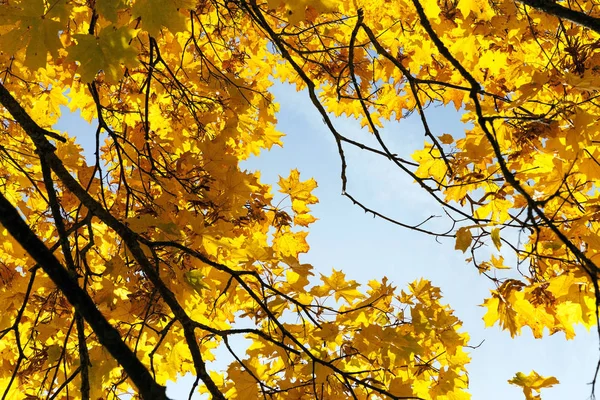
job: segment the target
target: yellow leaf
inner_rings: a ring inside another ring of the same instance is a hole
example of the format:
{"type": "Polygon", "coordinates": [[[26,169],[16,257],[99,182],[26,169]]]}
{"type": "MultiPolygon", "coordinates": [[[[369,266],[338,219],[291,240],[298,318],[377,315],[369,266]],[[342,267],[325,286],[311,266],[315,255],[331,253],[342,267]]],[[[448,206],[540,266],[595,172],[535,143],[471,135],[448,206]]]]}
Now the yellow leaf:
{"type": "Polygon", "coordinates": [[[319,385],[323,385],[324,384],[329,380],[331,375],[335,372],[329,367],[320,363],[314,363],[313,369],[314,371],[315,382],[319,385]]]}
{"type": "Polygon", "coordinates": [[[343,297],[349,304],[356,299],[363,296],[357,289],[360,285],[354,280],[347,281],[344,273],[334,269],[331,275],[328,276],[321,274],[321,279],[323,282],[323,286],[315,287],[311,290],[311,294],[318,296],[325,296],[333,293],[336,301],[343,297]]]}
{"type": "Polygon", "coordinates": [[[504,259],[501,255],[497,258],[493,255],[492,254],[491,259],[492,265],[497,269],[511,269],[511,267],[504,265],[504,259]]]}
{"type": "Polygon", "coordinates": [[[399,378],[392,379],[389,389],[389,391],[396,396],[400,398],[410,398],[415,396],[415,394],[410,383],[403,379],[399,378]]]}
{"type": "Polygon", "coordinates": [[[440,19],[441,10],[436,0],[426,0],[421,3],[426,14],[429,18],[439,21],[440,19]]]}
{"type": "Polygon", "coordinates": [[[317,220],[318,219],[309,214],[299,214],[294,217],[294,224],[306,227],[317,220]]]}
{"type": "Polygon", "coordinates": [[[549,388],[560,382],[554,377],[546,377],[540,376],[536,371],[531,371],[529,375],[526,375],[520,372],[516,373],[515,377],[509,380],[508,383],[522,387],[526,400],[540,400],[539,396],[533,394],[533,391],[539,393],[542,388],[549,388]]]}
{"type": "Polygon", "coordinates": [[[457,9],[460,11],[463,18],[464,19],[468,17],[472,10],[478,10],[478,6],[475,0],[459,0],[457,3],[457,9]]]}
{"type": "Polygon", "coordinates": [[[491,232],[491,237],[494,244],[497,249],[500,250],[501,246],[501,243],[500,232],[499,228],[493,228],[491,232]]]}
{"type": "Polygon", "coordinates": [[[463,253],[467,251],[471,244],[472,240],[472,235],[470,229],[466,227],[462,227],[457,230],[456,235],[456,239],[455,250],[463,250],[463,253]]]}
{"type": "Polygon", "coordinates": [[[53,344],[48,347],[47,352],[48,358],[48,362],[50,365],[54,365],[59,359],[62,353],[62,349],[61,345],[57,344],[53,344]]]}
{"type": "Polygon", "coordinates": [[[299,181],[300,173],[296,168],[290,172],[289,178],[284,179],[281,175],[279,180],[280,192],[287,194],[293,199],[302,200],[311,204],[318,202],[318,199],[310,193],[317,187],[316,181],[312,178],[303,182],[299,181]]]}
{"type": "Polygon", "coordinates": [[[229,368],[227,372],[228,378],[234,383],[235,387],[236,394],[237,394],[236,398],[241,399],[255,399],[260,398],[258,387],[258,383],[253,376],[249,373],[242,367],[236,365],[229,368]]]}
{"type": "Polygon", "coordinates": [[[416,151],[412,154],[412,158],[420,165],[414,174],[421,178],[433,178],[436,182],[441,183],[444,181],[448,169],[443,159],[442,159],[438,149],[434,149],[431,145],[426,143],[424,149],[416,151]]]}
{"type": "Polygon", "coordinates": [[[452,136],[451,135],[447,133],[437,137],[439,138],[441,143],[446,144],[452,144],[454,140],[452,136]]]}
{"type": "Polygon", "coordinates": [[[312,195],[312,191],[317,187],[316,181],[312,178],[305,181],[300,181],[300,175],[299,170],[295,169],[290,172],[290,174],[288,178],[279,177],[280,192],[288,194],[292,202],[292,210],[297,214],[294,218],[294,223],[301,226],[306,226],[316,220],[316,218],[307,213],[311,210],[308,205],[319,203],[316,196],[312,195]]]}
{"type": "Polygon", "coordinates": [[[118,13],[116,12],[120,9],[125,5],[122,0],[96,0],[96,6],[98,13],[109,21],[113,22],[117,22],[118,13]]]}
{"type": "Polygon", "coordinates": [[[289,231],[285,231],[277,235],[273,241],[273,249],[282,256],[288,256],[297,257],[299,253],[304,253],[309,250],[309,246],[306,241],[307,232],[300,232],[294,233],[289,231]]]}
{"type": "Polygon", "coordinates": [[[24,400],[23,394],[25,394],[19,389],[18,385],[15,385],[13,380],[10,375],[6,377],[0,377],[0,386],[4,391],[9,387],[9,383],[12,383],[9,390],[5,394],[5,400],[24,400]]]}
{"type": "Polygon", "coordinates": [[[499,310],[499,299],[495,296],[485,300],[483,306],[487,308],[487,310],[483,318],[486,327],[490,327],[494,325],[499,319],[498,308],[499,310]]]}
{"type": "MultiPolygon", "coordinates": [[[[321,13],[333,11],[337,8],[337,2],[333,0],[286,0],[284,2],[288,10],[287,17],[290,24],[294,25],[308,18],[308,15],[311,11],[316,13],[317,15],[321,13]]],[[[273,1],[269,3],[272,7],[277,3],[273,1]]]]}
{"type": "Polygon", "coordinates": [[[42,0],[27,0],[14,4],[3,3],[0,9],[0,26],[7,24],[14,23],[8,31],[0,34],[0,48],[9,54],[15,54],[19,48],[24,48],[26,53],[24,65],[33,70],[46,66],[47,54],[51,53],[54,59],[58,58],[58,52],[62,45],[59,39],[59,34],[64,28],[64,21],[60,18],[65,16],[66,6],[66,0],[53,1],[51,7],[42,0]]]}

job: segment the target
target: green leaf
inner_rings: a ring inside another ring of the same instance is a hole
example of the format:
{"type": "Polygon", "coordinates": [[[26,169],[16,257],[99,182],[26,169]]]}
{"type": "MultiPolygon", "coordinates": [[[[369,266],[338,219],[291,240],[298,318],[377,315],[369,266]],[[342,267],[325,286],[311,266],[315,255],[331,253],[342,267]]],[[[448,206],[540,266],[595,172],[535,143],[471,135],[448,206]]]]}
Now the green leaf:
{"type": "Polygon", "coordinates": [[[83,34],[73,35],[78,44],[69,49],[69,58],[80,63],[78,72],[81,76],[81,80],[86,83],[91,82],[99,71],[104,71],[107,81],[112,82],[117,82],[123,75],[123,70],[122,66],[131,67],[138,65],[137,54],[137,50],[129,44],[131,39],[136,36],[139,30],[122,27],[118,29],[108,27],[103,29],[99,37],[83,34]]]}
{"type": "Polygon", "coordinates": [[[117,22],[118,14],[118,10],[124,7],[125,5],[122,0],[96,0],[96,9],[99,15],[103,16],[107,20],[113,22],[117,22]]]}
{"type": "Polygon", "coordinates": [[[0,48],[6,53],[15,55],[20,48],[26,48],[24,66],[32,70],[46,67],[48,52],[54,59],[58,58],[58,51],[62,46],[59,37],[59,32],[64,29],[65,24],[61,18],[69,13],[64,0],[53,2],[52,8],[47,9],[43,0],[28,0],[22,2],[17,6],[3,6],[0,10],[0,26],[13,25],[12,29],[0,35],[0,48]]]}
{"type": "Polygon", "coordinates": [[[47,61],[47,55],[49,51],[54,59],[58,58],[58,49],[62,47],[61,43],[58,36],[58,32],[63,28],[63,24],[56,21],[48,20],[31,27],[31,31],[32,39],[26,49],[26,56],[24,65],[32,70],[35,70],[46,67],[47,61]]]}
{"type": "Polygon", "coordinates": [[[209,287],[203,282],[205,277],[200,270],[192,270],[184,273],[185,281],[199,294],[201,294],[203,289],[207,289],[209,287]]]}
{"type": "Polygon", "coordinates": [[[133,18],[141,18],[143,28],[151,37],[157,37],[163,27],[167,28],[171,33],[181,32],[186,30],[186,23],[185,16],[179,11],[182,9],[194,8],[194,2],[187,0],[173,0],[169,1],[157,0],[137,0],[132,9],[133,18]]]}

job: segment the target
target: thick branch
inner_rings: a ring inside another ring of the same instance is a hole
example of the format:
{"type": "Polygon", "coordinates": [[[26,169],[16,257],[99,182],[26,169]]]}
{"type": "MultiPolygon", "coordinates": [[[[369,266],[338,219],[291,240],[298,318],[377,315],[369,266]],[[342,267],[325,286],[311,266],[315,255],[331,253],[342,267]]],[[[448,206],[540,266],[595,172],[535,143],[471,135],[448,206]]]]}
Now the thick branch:
{"type": "Polygon", "coordinates": [[[99,341],[121,365],[138,388],[144,399],[154,399],[161,400],[166,399],[166,388],[156,383],[146,368],[127,345],[122,340],[119,333],[106,319],[89,296],[70,275],[53,254],[35,234],[20,216],[18,210],[0,193],[0,222],[37,263],[51,279],[75,308],[85,319],[92,328],[99,341]]]}
{"type": "MultiPolygon", "coordinates": [[[[65,258],[65,264],[72,277],[76,280],[77,274],[75,263],[70,248],[69,239],[60,210],[60,205],[58,201],[51,174],[50,167],[44,162],[42,162],[42,171],[44,182],[48,195],[48,200],[59,238],[59,242],[65,258]]],[[[82,400],[90,400],[89,373],[89,355],[85,336],[84,323],[81,314],[76,311],[74,316],[77,330],[79,346],[81,377],[81,396],[82,400]]]]}
{"type": "Polygon", "coordinates": [[[543,12],[562,19],[568,20],[574,23],[590,29],[600,34],[600,19],[572,9],[565,7],[552,0],[516,0],[518,2],[543,12]]]}
{"type": "Polygon", "coordinates": [[[158,290],[162,298],[182,325],[187,344],[191,353],[197,375],[202,379],[212,396],[217,399],[225,399],[206,369],[194,331],[195,327],[194,321],[190,318],[178,302],[173,292],[164,284],[157,271],[145,255],[138,241],[138,235],[109,212],[81,186],[66,168],[59,157],[54,152],[54,148],[45,136],[45,131],[38,126],[4,86],[0,83],[0,102],[13,116],[33,141],[41,158],[48,164],[67,189],[77,197],[85,207],[119,235],[127,246],[135,260],[140,266],[145,275],[158,290]]]}

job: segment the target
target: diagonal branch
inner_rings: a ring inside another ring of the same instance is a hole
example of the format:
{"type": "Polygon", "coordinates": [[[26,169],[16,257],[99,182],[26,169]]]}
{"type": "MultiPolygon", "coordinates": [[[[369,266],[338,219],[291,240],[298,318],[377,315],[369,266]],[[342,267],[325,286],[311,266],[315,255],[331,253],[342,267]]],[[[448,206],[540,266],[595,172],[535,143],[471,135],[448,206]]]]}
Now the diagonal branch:
{"type": "Polygon", "coordinates": [[[197,375],[202,379],[209,391],[215,399],[226,399],[208,373],[194,332],[195,324],[177,300],[174,293],[167,287],[160,277],[159,273],[146,256],[139,242],[137,233],[120,221],[107,210],[96,200],[88,192],[71,174],[66,168],[61,160],[54,152],[55,148],[45,137],[45,130],[39,127],[5,87],[0,83],[0,102],[11,114],[31,138],[42,161],[47,163],[68,190],[75,195],[87,209],[117,233],[125,243],[134,259],[140,266],[145,275],[158,290],[162,298],[182,325],[186,341],[191,353],[197,375]]]}
{"type": "Polygon", "coordinates": [[[590,29],[600,34],[600,18],[593,17],[584,13],[565,7],[552,0],[515,0],[518,2],[558,18],[565,19],[582,26],[590,29]]]}
{"type": "MultiPolygon", "coordinates": [[[[50,168],[43,160],[41,165],[44,183],[48,194],[48,200],[51,210],[59,238],[59,242],[65,259],[65,263],[68,270],[76,282],[77,276],[76,266],[70,248],[69,239],[60,210],[60,206],[54,185],[50,168]]],[[[80,387],[82,400],[90,400],[89,367],[90,363],[87,345],[85,338],[84,322],[80,313],[75,311],[75,317],[76,322],[80,357],[81,383],[80,387]]]]}
{"type": "Polygon", "coordinates": [[[143,397],[148,400],[152,399],[161,400],[167,399],[166,394],[166,389],[155,381],[146,368],[127,345],[122,340],[119,333],[106,319],[86,292],[79,287],[77,283],[54,255],[35,234],[21,217],[17,209],[0,192],[0,222],[45,272],[61,291],[67,299],[84,318],[92,328],[99,341],[121,365],[138,388],[143,397]]]}

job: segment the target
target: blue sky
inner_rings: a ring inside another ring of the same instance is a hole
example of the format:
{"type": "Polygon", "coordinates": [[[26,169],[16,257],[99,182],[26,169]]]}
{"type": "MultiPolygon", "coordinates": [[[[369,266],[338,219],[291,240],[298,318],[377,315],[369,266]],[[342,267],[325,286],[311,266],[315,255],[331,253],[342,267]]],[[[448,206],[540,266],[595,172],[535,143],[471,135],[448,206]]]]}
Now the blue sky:
{"type": "MultiPolygon", "coordinates": [[[[599,353],[596,335],[579,327],[576,339],[567,341],[562,333],[536,341],[527,328],[521,336],[514,339],[497,327],[485,329],[482,319],[485,310],[480,306],[492,287],[491,282],[479,275],[472,264],[465,262],[466,255],[454,249],[454,239],[436,241],[433,237],[404,229],[366,214],[341,195],[340,162],[333,139],[305,93],[298,93],[291,86],[278,85],[273,88],[276,101],[281,105],[278,128],[285,133],[284,148],[275,148],[245,162],[242,167],[251,170],[261,170],[262,182],[276,184],[280,175],[287,177],[291,169],[298,168],[302,179],[315,178],[320,186],[314,192],[320,202],[311,209],[319,220],[311,226],[308,241],[312,250],[301,259],[325,274],[333,268],[342,269],[348,277],[363,283],[386,276],[400,289],[422,276],[441,288],[445,302],[451,305],[471,336],[472,346],[484,341],[480,347],[471,351],[472,361],[469,368],[470,390],[474,399],[499,400],[524,398],[520,389],[506,382],[518,371],[529,373],[533,368],[542,375],[554,375],[562,384],[542,391],[543,400],[584,400],[589,398],[591,381],[599,353]]],[[[444,215],[438,205],[408,177],[384,160],[347,146],[349,190],[355,197],[377,210],[408,224],[416,224],[431,215],[444,215]]],[[[413,150],[421,147],[424,140],[422,126],[415,115],[399,123],[387,125],[382,131],[393,152],[408,158],[413,150]]],[[[427,113],[435,135],[450,133],[459,136],[464,128],[453,108],[428,108],[427,113]]],[[[62,118],[57,128],[77,135],[88,155],[94,154],[90,146],[95,129],[73,115],[62,118]]],[[[341,134],[368,142],[372,139],[367,131],[361,131],[358,121],[339,118],[334,121],[341,134]]],[[[186,388],[191,379],[183,379],[169,387],[169,394],[176,399],[188,398],[186,388]]],[[[443,230],[449,227],[448,219],[437,218],[428,227],[443,230]]]]}
{"type": "MultiPolygon", "coordinates": [[[[536,341],[527,328],[515,339],[497,327],[485,329],[482,319],[486,309],[479,307],[493,286],[485,277],[480,276],[472,264],[465,262],[466,255],[454,249],[454,239],[440,240],[399,227],[366,214],[341,195],[340,168],[339,157],[333,139],[305,93],[299,93],[289,86],[279,85],[274,88],[275,99],[281,105],[278,129],[286,133],[283,149],[277,148],[245,163],[248,169],[260,169],[264,182],[275,183],[280,175],[286,176],[290,169],[299,168],[302,178],[314,177],[320,186],[314,192],[320,201],[313,209],[318,221],[311,226],[308,240],[312,250],[302,259],[325,273],[333,268],[342,269],[351,278],[362,282],[387,276],[399,289],[422,276],[441,288],[445,301],[451,305],[471,336],[472,346],[486,340],[479,348],[471,351],[472,361],[469,370],[470,386],[473,399],[499,400],[524,398],[520,389],[506,382],[518,371],[529,373],[533,368],[542,375],[554,375],[562,384],[542,391],[543,400],[583,400],[589,398],[591,381],[598,357],[598,342],[595,333],[579,328],[575,340],[566,341],[562,332],[536,341]]],[[[406,223],[415,224],[432,215],[444,215],[437,203],[391,163],[347,146],[349,169],[349,190],[356,197],[378,211],[406,223]]],[[[399,123],[387,125],[381,132],[392,151],[406,158],[423,145],[424,137],[418,116],[414,115],[399,123]]],[[[426,112],[434,135],[447,133],[462,137],[464,126],[460,121],[460,115],[451,107],[430,107],[426,112]]],[[[369,132],[360,130],[358,121],[339,117],[335,122],[337,128],[344,135],[375,143],[369,132]]],[[[429,225],[432,229],[445,230],[450,222],[442,216],[429,225]]]]}

